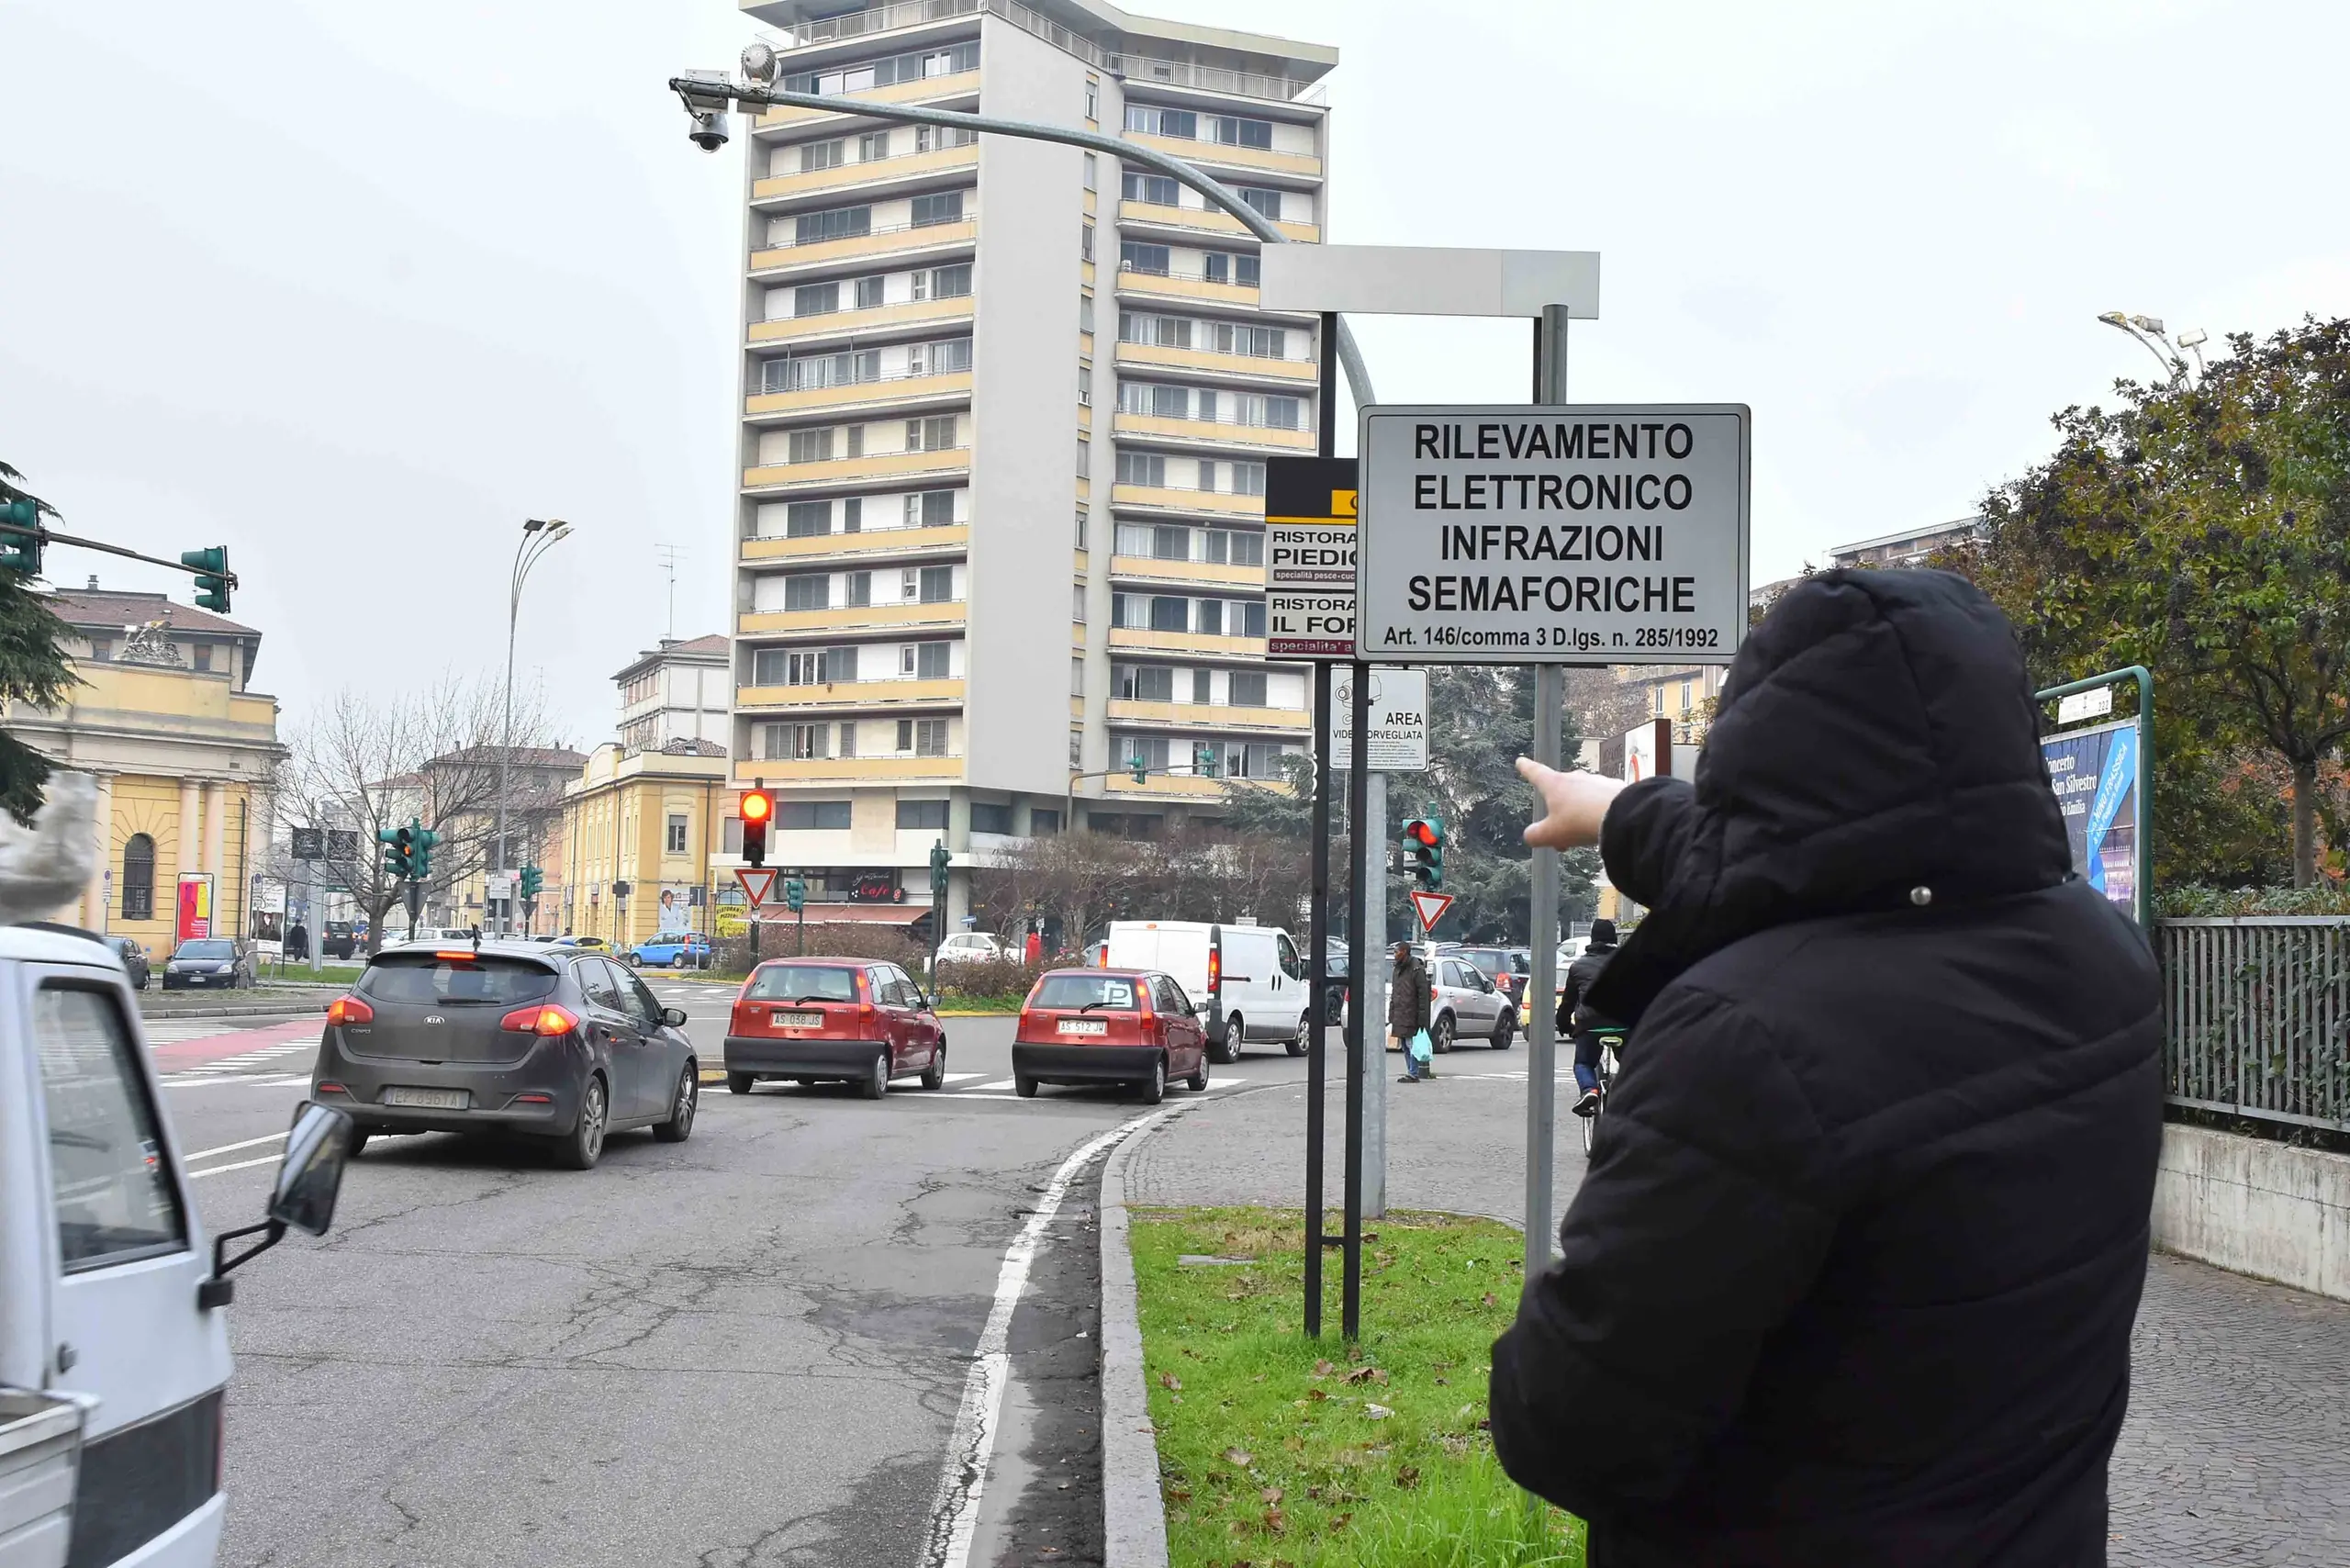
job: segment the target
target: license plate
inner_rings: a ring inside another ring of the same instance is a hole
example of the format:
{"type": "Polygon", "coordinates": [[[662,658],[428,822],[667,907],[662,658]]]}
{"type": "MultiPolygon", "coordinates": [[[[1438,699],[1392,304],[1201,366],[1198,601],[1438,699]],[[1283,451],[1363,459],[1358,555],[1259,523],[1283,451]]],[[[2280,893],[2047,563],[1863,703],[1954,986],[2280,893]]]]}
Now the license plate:
{"type": "Polygon", "coordinates": [[[822,1013],[784,1012],[771,1012],[770,1022],[772,1027],[796,1029],[822,1028],[826,1023],[822,1013]]]}
{"type": "Polygon", "coordinates": [[[386,1088],[382,1094],[380,1102],[386,1104],[424,1108],[461,1110],[469,1106],[469,1092],[462,1090],[394,1086],[386,1088]]]}
{"type": "Polygon", "coordinates": [[[1058,1023],[1058,1031],[1064,1035],[1102,1036],[1106,1034],[1106,1024],[1103,1020],[1089,1019],[1064,1019],[1058,1023]]]}
{"type": "Polygon", "coordinates": [[[199,986],[206,983],[206,977],[191,975],[185,977],[187,984],[199,986]]]}

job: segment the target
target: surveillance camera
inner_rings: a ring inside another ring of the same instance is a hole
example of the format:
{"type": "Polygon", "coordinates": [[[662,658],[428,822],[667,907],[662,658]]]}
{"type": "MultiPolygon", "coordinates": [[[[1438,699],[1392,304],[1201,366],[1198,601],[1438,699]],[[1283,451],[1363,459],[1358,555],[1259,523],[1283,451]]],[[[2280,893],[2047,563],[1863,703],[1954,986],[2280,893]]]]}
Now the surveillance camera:
{"type": "Polygon", "coordinates": [[[729,140],[724,113],[718,111],[701,110],[691,113],[692,125],[688,140],[705,151],[717,152],[729,140]]]}

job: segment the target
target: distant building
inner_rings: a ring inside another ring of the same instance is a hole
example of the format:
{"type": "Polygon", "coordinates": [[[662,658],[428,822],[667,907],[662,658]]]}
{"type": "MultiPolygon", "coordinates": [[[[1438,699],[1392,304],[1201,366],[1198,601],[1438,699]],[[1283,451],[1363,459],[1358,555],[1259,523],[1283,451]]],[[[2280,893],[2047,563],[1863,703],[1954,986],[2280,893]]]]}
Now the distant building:
{"type": "Polygon", "coordinates": [[[727,639],[722,633],[682,641],[665,640],[656,649],[646,651],[613,677],[622,697],[619,735],[621,745],[631,751],[661,751],[676,741],[712,743],[723,752],[730,733],[733,689],[727,639]]]}
{"type": "Polygon", "coordinates": [[[632,749],[608,743],[582,760],[564,789],[557,846],[547,857],[559,873],[540,901],[538,929],[601,936],[617,947],[632,946],[666,928],[711,933],[718,895],[736,896],[731,872],[722,890],[713,881],[712,857],[740,845],[726,751],[716,743],[678,739],[659,749],[632,749]]]}
{"type": "Polygon", "coordinates": [[[1831,563],[1836,567],[1889,567],[1920,566],[1936,552],[1979,543],[1985,521],[1979,514],[1943,524],[1886,535],[1832,549],[1831,563]]]}

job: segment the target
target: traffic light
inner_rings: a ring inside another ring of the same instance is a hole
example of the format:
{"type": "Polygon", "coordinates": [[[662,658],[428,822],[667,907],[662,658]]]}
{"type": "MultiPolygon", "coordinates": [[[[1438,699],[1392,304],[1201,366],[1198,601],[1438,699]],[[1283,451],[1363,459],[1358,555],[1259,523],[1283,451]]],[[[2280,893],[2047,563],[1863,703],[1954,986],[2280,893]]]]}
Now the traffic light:
{"type": "Polygon", "coordinates": [[[0,502],[0,528],[19,532],[0,532],[0,568],[18,572],[28,577],[39,576],[42,566],[42,546],[38,533],[39,522],[37,507],[30,499],[0,502]]]}
{"type": "Polygon", "coordinates": [[[1141,784],[1147,782],[1147,760],[1142,754],[1136,753],[1130,757],[1130,776],[1135,783],[1141,784]]]}
{"type": "Polygon", "coordinates": [[[385,873],[397,879],[410,879],[414,878],[414,844],[411,830],[406,827],[393,829],[379,829],[375,838],[386,846],[382,869],[385,873]]]}
{"type": "Polygon", "coordinates": [[[797,876],[785,881],[784,890],[787,908],[795,913],[803,911],[807,901],[807,887],[805,881],[797,876]]]}
{"type": "Polygon", "coordinates": [[[534,865],[526,865],[520,868],[520,889],[521,896],[526,900],[535,900],[543,890],[543,874],[542,869],[534,865]]]}
{"type": "Polygon", "coordinates": [[[934,890],[943,888],[947,879],[951,859],[950,853],[943,841],[935,842],[930,855],[930,867],[934,890]]]}
{"type": "Polygon", "coordinates": [[[231,590],[225,546],[183,552],[180,559],[184,565],[196,569],[195,586],[196,589],[195,602],[197,607],[225,615],[229,612],[231,590]]]}
{"type": "Polygon", "coordinates": [[[424,828],[413,818],[408,830],[413,852],[413,876],[420,880],[427,879],[431,875],[431,851],[440,841],[442,835],[431,830],[424,828]]]}
{"type": "Polygon", "coordinates": [[[760,788],[741,791],[738,803],[738,814],[742,823],[742,854],[747,865],[755,868],[765,867],[768,831],[774,813],[773,795],[760,788]]]}
{"type": "Polygon", "coordinates": [[[1195,775],[1214,778],[1220,776],[1220,763],[1216,747],[1207,744],[1201,743],[1194,745],[1193,759],[1193,771],[1195,775]]]}
{"type": "Polygon", "coordinates": [[[1442,854],[1445,831],[1441,819],[1413,819],[1405,823],[1402,833],[1403,868],[1433,890],[1441,890],[1443,879],[1442,854]]]}

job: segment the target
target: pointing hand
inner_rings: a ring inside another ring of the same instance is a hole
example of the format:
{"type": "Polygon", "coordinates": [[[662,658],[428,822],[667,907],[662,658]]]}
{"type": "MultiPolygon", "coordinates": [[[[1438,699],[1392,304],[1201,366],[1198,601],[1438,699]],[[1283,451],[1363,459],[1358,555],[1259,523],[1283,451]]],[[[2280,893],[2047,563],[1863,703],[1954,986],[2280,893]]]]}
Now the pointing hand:
{"type": "Polygon", "coordinates": [[[1584,770],[1554,770],[1523,756],[1516,761],[1517,771],[1541,796],[1547,814],[1523,831],[1524,841],[1530,846],[1564,850],[1597,845],[1605,812],[1624,784],[1584,770]]]}

